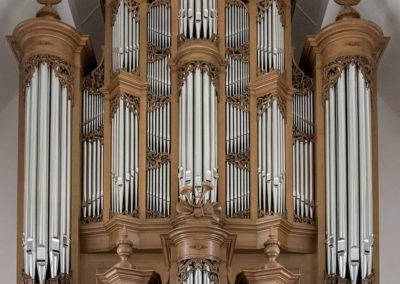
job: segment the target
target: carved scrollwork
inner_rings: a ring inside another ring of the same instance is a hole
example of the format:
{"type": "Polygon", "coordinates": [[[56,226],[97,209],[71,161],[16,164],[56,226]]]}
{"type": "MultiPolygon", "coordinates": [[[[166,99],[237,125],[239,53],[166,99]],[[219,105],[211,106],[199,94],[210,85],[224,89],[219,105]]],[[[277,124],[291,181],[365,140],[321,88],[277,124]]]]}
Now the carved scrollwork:
{"type": "Polygon", "coordinates": [[[114,24],[119,7],[122,1],[123,1],[124,4],[128,9],[131,13],[132,17],[135,21],[139,21],[139,7],[140,3],[135,1],[136,0],[114,0],[111,7],[112,7],[112,25],[114,25],[114,24]]]}
{"type": "Polygon", "coordinates": [[[261,0],[261,1],[257,3],[257,17],[256,15],[257,22],[260,22],[263,18],[265,15],[265,14],[272,5],[273,2],[275,1],[278,11],[278,12],[281,17],[281,22],[284,27],[286,23],[285,18],[285,14],[284,5],[282,0],[261,0]]]}
{"type": "Polygon", "coordinates": [[[162,107],[167,104],[170,103],[170,96],[168,95],[163,94],[161,95],[155,94],[149,90],[147,97],[147,112],[151,112],[157,109],[162,107]]]}
{"type": "Polygon", "coordinates": [[[203,72],[205,72],[209,75],[212,82],[216,89],[219,87],[217,87],[218,73],[218,68],[212,64],[202,61],[192,61],[194,62],[189,62],[185,64],[184,64],[178,68],[178,89],[182,89],[183,83],[186,77],[191,73],[195,71],[195,69],[199,69],[203,72]]]}
{"type": "Polygon", "coordinates": [[[371,87],[371,77],[373,68],[369,61],[365,58],[361,56],[342,56],[344,57],[339,57],[325,66],[323,70],[323,80],[324,100],[327,100],[329,96],[329,89],[335,86],[340,76],[347,66],[354,64],[360,69],[362,73],[367,86],[371,87]]]}
{"type": "Polygon", "coordinates": [[[169,153],[165,152],[156,152],[149,149],[147,149],[146,169],[149,170],[153,169],[160,168],[162,165],[167,164],[170,162],[170,157],[169,153]]]}
{"type": "Polygon", "coordinates": [[[146,210],[146,218],[152,219],[157,218],[166,218],[166,217],[162,212],[153,210],[148,208],[146,210]]]}
{"type": "Polygon", "coordinates": [[[168,47],[159,47],[150,42],[148,42],[147,45],[147,63],[152,63],[163,59],[169,55],[170,53],[170,48],[168,47]]]}
{"type": "Polygon", "coordinates": [[[294,221],[295,223],[299,223],[314,224],[314,220],[312,218],[303,216],[300,216],[296,214],[294,214],[294,221]]]}
{"type": "Polygon", "coordinates": [[[231,218],[244,219],[249,219],[250,217],[250,209],[249,208],[242,211],[237,212],[232,215],[231,218]]]}
{"type": "Polygon", "coordinates": [[[97,140],[103,141],[104,133],[104,125],[103,125],[98,129],[93,131],[85,135],[83,135],[82,140],[82,141],[86,141],[90,142],[99,141],[97,140]]]}
{"type": "Polygon", "coordinates": [[[240,152],[227,153],[226,158],[227,163],[229,163],[235,165],[237,168],[249,170],[250,157],[250,153],[249,149],[244,150],[246,151],[240,152]]]}
{"type": "Polygon", "coordinates": [[[152,2],[148,5],[148,13],[150,9],[160,6],[164,5],[168,7],[172,6],[171,5],[171,1],[169,0],[156,0],[152,2]]]}
{"type": "Polygon", "coordinates": [[[47,284],[72,284],[72,279],[71,275],[63,273],[60,273],[60,274],[53,278],[47,280],[46,283],[47,284]]]}
{"type": "Polygon", "coordinates": [[[110,218],[112,218],[119,215],[129,216],[137,218],[139,217],[139,208],[138,208],[133,211],[124,211],[120,213],[121,212],[114,212],[110,211],[110,218]]]}
{"type": "Polygon", "coordinates": [[[292,81],[293,87],[297,90],[296,95],[307,95],[310,90],[311,92],[314,88],[313,79],[305,74],[298,66],[293,60],[292,69],[292,81]]]}
{"type": "Polygon", "coordinates": [[[178,283],[182,284],[182,282],[187,280],[191,274],[198,270],[207,274],[210,281],[215,283],[219,283],[219,269],[220,265],[218,261],[207,259],[196,258],[187,259],[181,260],[178,264],[178,283]]]}
{"type": "Polygon", "coordinates": [[[100,90],[103,87],[104,83],[104,55],[103,57],[100,64],[91,72],[91,74],[85,77],[83,83],[83,88],[88,91],[89,95],[93,94],[97,94],[101,93],[100,90]]]}
{"type": "Polygon", "coordinates": [[[228,6],[233,6],[242,7],[246,9],[248,12],[248,8],[247,4],[242,1],[238,0],[227,0],[226,3],[226,8],[230,7],[228,6]]]}
{"type": "Polygon", "coordinates": [[[248,63],[249,61],[249,43],[247,42],[245,43],[239,47],[227,47],[226,50],[226,55],[227,55],[235,59],[235,60],[239,60],[245,63],[248,63]]]}
{"type": "Polygon", "coordinates": [[[218,35],[216,34],[212,34],[210,38],[205,39],[201,39],[193,38],[192,39],[188,38],[183,34],[179,34],[178,37],[178,45],[180,45],[186,42],[191,41],[197,40],[208,41],[215,44],[218,44],[218,35]]]}
{"type": "Polygon", "coordinates": [[[56,76],[59,80],[60,84],[68,90],[68,99],[72,100],[73,82],[73,76],[74,74],[72,66],[64,60],[56,56],[50,55],[36,55],[29,58],[25,61],[23,65],[25,77],[24,79],[25,87],[30,85],[31,80],[33,75],[35,71],[41,63],[45,63],[52,68],[56,76]]]}
{"type": "Polygon", "coordinates": [[[240,95],[235,95],[227,96],[226,98],[226,102],[234,107],[239,109],[245,112],[249,112],[249,97],[247,91],[246,92],[240,95]]]}
{"type": "Polygon", "coordinates": [[[350,280],[346,279],[343,278],[338,275],[334,274],[330,274],[332,275],[326,275],[325,280],[325,284],[350,284],[351,282],[350,280]]]}
{"type": "Polygon", "coordinates": [[[265,111],[270,107],[271,107],[274,100],[277,100],[277,105],[284,119],[286,118],[286,101],[280,96],[276,94],[268,94],[268,95],[257,98],[257,116],[259,120],[260,118],[265,111]]]}
{"type": "Polygon", "coordinates": [[[103,213],[99,214],[101,215],[94,216],[90,216],[83,218],[82,217],[81,224],[85,225],[83,224],[98,223],[103,221],[103,213]]]}
{"type": "Polygon", "coordinates": [[[258,218],[263,218],[263,217],[275,215],[275,214],[277,214],[272,211],[267,211],[261,210],[259,207],[258,210],[258,214],[257,212],[258,218]]]}
{"type": "Polygon", "coordinates": [[[124,103],[129,109],[132,112],[136,115],[139,115],[140,104],[140,100],[139,97],[124,93],[123,93],[114,97],[111,102],[111,113],[110,111],[111,118],[113,117],[119,107],[120,99],[122,99],[124,103]]]}
{"type": "Polygon", "coordinates": [[[293,142],[297,141],[304,142],[315,142],[315,138],[314,135],[307,134],[300,131],[294,126],[293,127],[293,142]]]}

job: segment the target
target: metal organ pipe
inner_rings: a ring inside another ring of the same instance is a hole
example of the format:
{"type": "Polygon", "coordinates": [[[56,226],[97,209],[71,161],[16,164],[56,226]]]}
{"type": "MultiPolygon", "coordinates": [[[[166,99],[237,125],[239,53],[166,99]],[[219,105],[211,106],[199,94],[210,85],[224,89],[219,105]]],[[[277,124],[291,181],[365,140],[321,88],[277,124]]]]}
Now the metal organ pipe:
{"type": "Polygon", "coordinates": [[[137,3],[133,0],[127,0],[134,3],[130,4],[133,8],[129,7],[124,0],[119,0],[117,9],[112,28],[112,60],[113,72],[116,72],[120,69],[124,69],[128,72],[134,72],[139,65],[139,28],[140,24],[138,18],[137,3]]]}
{"type": "Polygon", "coordinates": [[[369,87],[366,83],[361,69],[355,63],[350,63],[342,72],[335,85],[330,88],[330,94],[325,106],[326,118],[330,122],[326,122],[326,139],[327,175],[327,212],[326,210],[328,246],[327,267],[328,274],[337,274],[344,278],[348,278],[352,283],[356,283],[359,278],[364,279],[372,273],[372,249],[373,245],[372,220],[372,181],[371,174],[372,170],[371,127],[371,107],[370,103],[371,97],[369,87]]]}
{"type": "Polygon", "coordinates": [[[24,167],[25,171],[24,182],[24,211],[23,215],[24,245],[24,265],[26,274],[41,284],[61,273],[69,273],[69,266],[63,267],[63,264],[69,263],[69,234],[63,230],[69,226],[70,208],[70,160],[70,134],[68,134],[66,125],[70,125],[70,101],[67,97],[67,88],[61,85],[57,72],[50,63],[39,63],[34,71],[31,79],[25,90],[25,140],[24,167]]]}
{"type": "Polygon", "coordinates": [[[170,149],[170,105],[171,83],[170,69],[168,62],[170,57],[171,37],[171,10],[170,3],[163,1],[154,1],[150,6],[148,16],[148,33],[147,37],[152,49],[148,50],[147,71],[147,77],[150,87],[148,99],[147,122],[147,147],[149,154],[159,156],[157,165],[153,165],[147,169],[146,202],[148,218],[163,217],[169,216],[170,212],[170,163],[169,159],[170,149]],[[168,156],[168,159],[162,159],[161,156],[168,156]],[[158,105],[157,101],[161,101],[158,105]]]}
{"type": "Polygon", "coordinates": [[[179,21],[179,33],[187,38],[199,38],[210,39],[217,34],[217,20],[218,16],[217,11],[217,0],[180,0],[179,21]]]}
{"type": "Polygon", "coordinates": [[[226,108],[226,154],[228,158],[226,164],[226,181],[227,187],[226,200],[227,216],[237,218],[249,218],[250,198],[249,173],[248,167],[249,161],[244,164],[239,164],[239,156],[244,155],[248,159],[249,145],[249,121],[247,84],[249,80],[249,62],[246,50],[249,43],[249,18],[246,3],[239,1],[228,2],[225,11],[226,38],[225,42],[226,50],[226,57],[229,63],[226,72],[226,95],[227,99],[226,108]]]}
{"type": "Polygon", "coordinates": [[[278,6],[280,5],[279,0],[274,0],[270,1],[265,1],[264,5],[268,5],[266,11],[257,20],[257,64],[260,72],[268,72],[274,69],[276,69],[283,73],[285,68],[284,63],[284,45],[285,47],[284,38],[285,36],[283,23],[281,21],[280,10],[278,6]]]}

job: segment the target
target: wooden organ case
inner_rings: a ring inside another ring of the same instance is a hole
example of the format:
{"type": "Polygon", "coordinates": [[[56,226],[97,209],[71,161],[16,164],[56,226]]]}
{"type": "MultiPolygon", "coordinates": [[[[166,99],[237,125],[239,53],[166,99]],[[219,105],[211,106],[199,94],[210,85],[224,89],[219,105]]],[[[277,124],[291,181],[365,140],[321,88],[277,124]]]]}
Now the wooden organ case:
{"type": "Polygon", "coordinates": [[[105,42],[103,59],[96,65],[90,39],[61,21],[53,6],[61,0],[40,0],[45,5],[34,19],[27,20],[18,25],[8,40],[18,60],[20,69],[18,209],[18,254],[18,282],[23,283],[182,283],[188,284],[244,283],[379,283],[378,179],[377,158],[376,68],[388,41],[378,26],[361,18],[351,6],[358,4],[358,0],[336,0],[343,8],[336,21],[308,39],[299,67],[293,60],[291,41],[292,2],[285,0],[105,0],[105,42]]]}

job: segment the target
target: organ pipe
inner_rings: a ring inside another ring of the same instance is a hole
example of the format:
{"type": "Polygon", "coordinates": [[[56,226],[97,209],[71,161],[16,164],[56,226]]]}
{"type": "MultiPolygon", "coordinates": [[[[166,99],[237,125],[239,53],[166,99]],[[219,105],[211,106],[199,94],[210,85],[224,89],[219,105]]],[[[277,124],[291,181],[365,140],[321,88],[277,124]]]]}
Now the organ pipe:
{"type": "Polygon", "coordinates": [[[104,145],[103,141],[104,135],[104,100],[103,95],[100,90],[104,84],[104,65],[103,60],[98,67],[89,75],[84,80],[84,85],[82,97],[82,133],[83,139],[82,143],[83,149],[83,183],[82,206],[82,223],[98,222],[102,220],[103,210],[103,200],[104,196],[103,177],[104,177],[103,168],[104,160],[103,162],[104,145]]]}
{"type": "Polygon", "coordinates": [[[335,84],[329,90],[329,96],[325,104],[326,123],[327,191],[327,255],[327,268],[328,274],[338,274],[342,278],[347,278],[353,283],[357,283],[359,278],[364,279],[372,273],[371,257],[373,244],[372,223],[372,181],[369,177],[372,165],[371,155],[371,127],[370,90],[362,71],[362,67],[355,63],[349,63],[342,71],[335,84]]]}
{"type": "Polygon", "coordinates": [[[250,218],[250,211],[249,160],[249,120],[247,84],[249,80],[249,58],[248,54],[249,34],[249,20],[248,9],[245,3],[238,1],[228,1],[225,11],[226,39],[225,37],[226,57],[229,63],[227,66],[226,75],[226,154],[227,158],[226,167],[226,211],[227,216],[237,218],[250,218]]]}
{"type": "Polygon", "coordinates": [[[68,97],[67,86],[59,81],[60,67],[51,59],[38,56],[32,59],[34,63],[34,71],[25,91],[25,107],[26,111],[25,118],[25,148],[24,207],[23,221],[24,227],[24,259],[25,273],[31,278],[42,284],[50,279],[54,279],[60,274],[69,274],[70,248],[70,168],[71,134],[70,130],[71,116],[71,103],[68,97]]]}

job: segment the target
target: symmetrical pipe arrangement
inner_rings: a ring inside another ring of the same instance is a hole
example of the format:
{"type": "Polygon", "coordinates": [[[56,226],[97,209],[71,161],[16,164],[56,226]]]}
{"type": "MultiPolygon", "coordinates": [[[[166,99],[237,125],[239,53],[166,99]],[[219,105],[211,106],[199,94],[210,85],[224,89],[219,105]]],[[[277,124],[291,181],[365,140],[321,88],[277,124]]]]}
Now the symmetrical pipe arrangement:
{"type": "Polygon", "coordinates": [[[217,99],[215,86],[207,71],[197,68],[187,74],[180,92],[179,142],[179,184],[180,188],[186,185],[193,187],[196,200],[200,197],[202,190],[202,182],[207,181],[212,183],[214,187],[213,191],[207,195],[207,199],[214,202],[217,201],[217,186],[218,174],[217,151],[217,99]]]}
{"type": "Polygon", "coordinates": [[[203,272],[199,269],[197,269],[190,274],[187,280],[182,282],[182,284],[214,284],[215,282],[210,280],[210,279],[207,272],[203,272]]]}
{"type": "Polygon", "coordinates": [[[240,1],[233,1],[228,3],[225,9],[226,19],[226,39],[225,44],[227,49],[226,56],[228,63],[226,73],[226,95],[227,99],[226,108],[226,152],[227,156],[226,169],[226,213],[228,217],[245,217],[249,218],[250,196],[248,161],[242,160],[249,158],[249,122],[248,99],[247,84],[249,80],[249,59],[248,55],[249,33],[249,18],[246,4],[240,1]],[[244,158],[238,161],[239,156],[244,158]]]}
{"type": "Polygon", "coordinates": [[[112,69],[114,73],[121,69],[124,69],[129,72],[134,72],[139,65],[139,35],[140,25],[137,8],[138,4],[133,0],[116,0],[118,5],[116,8],[117,10],[113,18],[112,35],[112,69]],[[130,1],[129,5],[126,4],[130,1]]]}
{"type": "Polygon", "coordinates": [[[281,214],[285,212],[286,183],[285,178],[285,117],[281,105],[280,98],[273,95],[268,95],[257,99],[259,106],[258,129],[258,204],[260,211],[259,216],[274,214],[281,214]]]}
{"type": "Polygon", "coordinates": [[[217,0],[180,0],[179,21],[179,34],[185,37],[190,39],[195,38],[211,39],[217,35],[217,20],[218,16],[217,11],[217,0]]]}
{"type": "Polygon", "coordinates": [[[297,90],[293,98],[292,106],[293,110],[293,199],[293,205],[295,216],[295,221],[302,222],[312,223],[314,219],[314,210],[315,206],[314,201],[314,95],[312,79],[306,75],[298,67],[294,65],[293,70],[293,74],[299,74],[299,76],[293,76],[293,84],[297,90]]]}
{"type": "Polygon", "coordinates": [[[337,274],[343,278],[350,277],[351,283],[357,283],[358,279],[363,279],[372,274],[373,222],[372,177],[371,92],[358,65],[352,63],[344,68],[336,84],[329,89],[329,95],[325,105],[326,194],[326,226],[327,274],[337,274]]]}
{"type": "Polygon", "coordinates": [[[257,19],[257,64],[259,72],[268,72],[273,69],[277,69],[283,74],[285,70],[284,50],[285,46],[285,39],[284,26],[281,20],[281,10],[278,6],[280,0],[264,0],[258,5],[264,4],[263,10],[260,6],[259,9],[259,13],[257,19]]]}
{"type": "Polygon", "coordinates": [[[69,274],[70,270],[70,200],[71,184],[70,180],[71,174],[71,102],[68,98],[68,89],[61,84],[54,68],[46,63],[39,63],[25,91],[25,111],[24,190],[24,211],[23,216],[24,246],[24,261],[25,273],[42,284],[49,278],[54,278],[60,274],[69,274]]]}
{"type": "Polygon", "coordinates": [[[171,35],[171,6],[164,1],[156,1],[151,4],[148,15],[148,49],[147,76],[151,93],[148,97],[147,122],[147,147],[148,151],[159,158],[152,167],[147,167],[146,205],[148,217],[165,217],[170,215],[170,162],[168,158],[161,161],[161,156],[169,157],[170,149],[170,96],[171,82],[170,69],[168,62],[170,57],[171,35]]]}
{"type": "Polygon", "coordinates": [[[103,205],[104,190],[103,175],[104,147],[103,141],[104,115],[104,101],[103,96],[99,89],[103,85],[104,73],[103,65],[100,65],[92,74],[85,78],[82,103],[83,107],[82,111],[83,117],[82,127],[83,145],[83,178],[82,211],[82,218],[84,223],[94,221],[100,221],[103,211],[103,205]],[[96,76],[95,72],[100,72],[100,76],[96,76]]]}
{"type": "Polygon", "coordinates": [[[115,214],[121,214],[137,216],[138,202],[138,131],[138,109],[135,105],[135,97],[127,94],[123,94],[116,97],[113,102],[112,129],[112,151],[111,176],[112,180],[111,195],[111,212],[115,214]]]}

